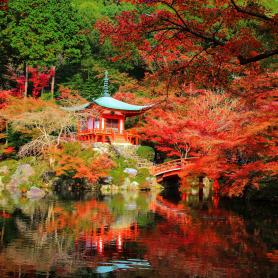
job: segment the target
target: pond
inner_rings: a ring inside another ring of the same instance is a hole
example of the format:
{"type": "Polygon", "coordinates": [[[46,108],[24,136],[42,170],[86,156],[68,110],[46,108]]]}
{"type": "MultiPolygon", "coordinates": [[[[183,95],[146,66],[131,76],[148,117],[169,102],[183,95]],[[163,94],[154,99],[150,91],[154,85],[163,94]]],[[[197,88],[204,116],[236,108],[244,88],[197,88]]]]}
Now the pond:
{"type": "Polygon", "coordinates": [[[274,277],[278,274],[277,217],[277,208],[268,208],[264,205],[250,205],[213,199],[202,200],[197,196],[185,196],[171,191],[160,192],[128,192],[109,196],[105,196],[89,193],[80,196],[75,200],[60,200],[56,194],[40,200],[29,200],[23,197],[13,197],[3,190],[0,197],[0,236],[1,240],[0,255],[0,277],[274,277]]]}

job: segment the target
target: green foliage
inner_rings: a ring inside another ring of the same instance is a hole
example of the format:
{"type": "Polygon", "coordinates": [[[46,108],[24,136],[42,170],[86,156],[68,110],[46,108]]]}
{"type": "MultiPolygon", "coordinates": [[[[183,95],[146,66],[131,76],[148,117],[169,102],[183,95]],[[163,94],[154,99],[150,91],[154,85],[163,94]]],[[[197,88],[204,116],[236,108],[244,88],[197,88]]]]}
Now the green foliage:
{"type": "MultiPolygon", "coordinates": [[[[111,44],[109,40],[105,40],[102,44],[99,40],[99,34],[97,30],[93,28],[85,34],[90,46],[90,51],[83,55],[79,64],[74,67],[64,67],[59,74],[57,81],[62,84],[78,91],[80,95],[90,101],[95,98],[101,95],[103,90],[103,75],[105,70],[109,71],[110,82],[109,86],[110,94],[114,94],[118,90],[120,86],[128,83],[133,80],[126,73],[135,77],[142,77],[144,69],[144,64],[138,53],[139,52],[135,49],[131,59],[121,59],[118,61],[111,62],[111,57],[119,55],[111,44]]],[[[83,19],[88,25],[93,26],[100,18],[108,17],[111,19],[122,11],[135,9],[133,5],[129,3],[121,2],[119,6],[115,1],[107,1],[97,0],[93,1],[73,0],[72,2],[74,7],[78,10],[83,19]]]]}
{"type": "Polygon", "coordinates": [[[141,213],[137,216],[136,220],[139,226],[145,227],[147,226],[151,227],[155,225],[155,223],[154,214],[148,213],[141,213]]]}
{"type": "Polygon", "coordinates": [[[9,125],[7,131],[7,136],[6,138],[8,142],[9,146],[11,146],[15,148],[17,150],[19,150],[19,148],[30,141],[31,139],[32,138],[27,135],[25,135],[22,133],[14,130],[11,125],[9,125]]]}
{"type": "Polygon", "coordinates": [[[102,0],[96,0],[92,1],[88,0],[72,0],[72,2],[75,8],[78,9],[83,16],[92,23],[93,23],[98,19],[102,18],[104,16],[111,18],[123,11],[127,10],[131,10],[135,8],[132,4],[123,2],[119,5],[115,2],[117,1],[109,0],[104,1],[102,0]]]}
{"type": "Polygon", "coordinates": [[[53,96],[52,96],[51,92],[45,92],[41,94],[41,99],[47,101],[48,101],[52,100],[53,96]]]}
{"type": "MultiPolygon", "coordinates": [[[[127,84],[131,79],[127,74],[137,77],[142,77],[144,69],[144,64],[135,48],[133,57],[129,60],[121,60],[111,63],[111,57],[119,54],[107,39],[102,45],[99,40],[98,31],[93,27],[96,21],[104,17],[112,18],[124,10],[131,10],[135,7],[129,3],[122,2],[118,5],[115,1],[108,1],[96,0],[92,1],[80,0],[47,1],[41,0],[10,0],[8,13],[0,12],[0,83],[5,87],[9,87],[5,74],[7,65],[12,62],[13,67],[23,73],[24,65],[56,66],[56,85],[62,84],[77,90],[84,97],[89,100],[98,97],[102,92],[104,71],[108,69],[110,77],[110,94],[115,93],[121,85],[127,84]]],[[[48,93],[43,99],[50,99],[48,93]]]]}
{"type": "Polygon", "coordinates": [[[8,160],[1,161],[0,164],[0,168],[4,166],[7,166],[8,168],[8,173],[4,175],[2,180],[4,184],[7,184],[10,180],[12,175],[16,170],[19,164],[20,163],[16,160],[12,159],[8,159],[8,160]]]}
{"type": "Polygon", "coordinates": [[[125,211],[125,200],[122,194],[116,194],[118,195],[114,195],[112,199],[110,200],[109,204],[109,208],[113,215],[117,216],[123,214],[125,211]]]}
{"type": "Polygon", "coordinates": [[[137,174],[134,178],[134,182],[135,181],[139,183],[139,186],[145,187],[146,183],[146,178],[150,176],[149,170],[146,168],[140,168],[139,170],[138,168],[138,172],[137,174]]]}
{"type": "Polygon", "coordinates": [[[0,162],[0,169],[3,165],[8,167],[8,174],[5,174],[5,175],[2,180],[4,184],[10,183],[9,182],[11,178],[11,177],[14,173],[20,164],[30,164],[33,168],[35,173],[34,175],[30,177],[28,182],[21,185],[22,189],[23,187],[27,189],[28,189],[32,186],[41,187],[45,187],[45,184],[42,179],[42,175],[47,171],[49,170],[49,168],[48,163],[44,160],[34,157],[26,157],[18,160],[12,159],[5,160],[0,162]]]}
{"type": "Polygon", "coordinates": [[[149,203],[147,197],[146,199],[146,195],[140,194],[139,193],[137,198],[136,199],[136,204],[138,209],[139,207],[140,211],[141,212],[148,212],[149,210],[149,203]]]}
{"type": "Polygon", "coordinates": [[[9,45],[10,51],[10,56],[16,65],[22,62],[32,65],[52,66],[53,65],[71,64],[74,62],[79,62],[86,45],[86,38],[84,31],[88,26],[84,22],[77,12],[72,6],[70,0],[57,1],[53,0],[46,1],[42,0],[13,0],[9,2],[9,9],[6,18],[6,28],[1,32],[5,42],[9,45]]]}
{"type": "Polygon", "coordinates": [[[143,158],[147,159],[151,161],[153,161],[155,156],[155,152],[153,148],[149,146],[139,146],[137,150],[137,155],[143,158]]]}
{"type": "Polygon", "coordinates": [[[113,183],[116,185],[123,185],[124,182],[127,177],[129,177],[131,182],[135,181],[138,182],[140,187],[145,188],[146,186],[146,178],[150,176],[149,170],[145,168],[143,168],[137,169],[138,173],[135,177],[131,177],[126,173],[124,173],[125,168],[135,168],[136,170],[136,163],[134,160],[130,159],[125,159],[121,157],[115,160],[117,167],[116,167],[109,172],[109,174],[113,179],[113,183]]]}
{"type": "Polygon", "coordinates": [[[45,172],[49,171],[49,167],[48,162],[42,159],[37,159],[34,157],[30,158],[29,157],[30,164],[34,169],[35,174],[29,178],[29,183],[30,187],[33,186],[35,186],[41,188],[46,186],[45,182],[43,181],[42,177],[45,172]]]}
{"type": "Polygon", "coordinates": [[[95,98],[99,97],[103,92],[103,79],[105,70],[109,69],[109,91],[112,96],[117,90],[118,90],[120,86],[128,83],[133,81],[132,78],[128,77],[127,74],[121,72],[114,66],[104,60],[104,57],[102,60],[96,57],[90,57],[82,59],[81,66],[77,73],[72,75],[64,76],[64,79],[62,81],[63,85],[78,91],[80,95],[90,101],[95,98]]]}
{"type": "Polygon", "coordinates": [[[120,157],[116,159],[115,160],[117,167],[113,169],[109,172],[109,174],[113,179],[113,183],[116,185],[121,185],[123,184],[126,177],[128,177],[128,174],[123,172],[125,168],[131,167],[134,166],[134,162],[130,160],[127,160],[122,157],[120,157]]]}
{"type": "Polygon", "coordinates": [[[63,153],[64,155],[68,155],[73,157],[80,158],[85,161],[89,161],[90,160],[94,157],[96,156],[96,152],[91,148],[83,148],[82,145],[76,142],[69,142],[63,144],[63,153]]]}

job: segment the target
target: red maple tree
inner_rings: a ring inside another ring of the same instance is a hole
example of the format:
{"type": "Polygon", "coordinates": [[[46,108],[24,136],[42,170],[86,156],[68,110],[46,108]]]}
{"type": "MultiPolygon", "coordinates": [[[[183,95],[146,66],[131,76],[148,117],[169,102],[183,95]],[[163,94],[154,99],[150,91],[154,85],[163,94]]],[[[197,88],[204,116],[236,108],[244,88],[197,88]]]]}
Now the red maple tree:
{"type": "Polygon", "coordinates": [[[278,49],[272,46],[277,37],[277,16],[269,15],[271,13],[258,1],[253,1],[242,7],[233,0],[211,1],[157,0],[153,1],[141,0],[129,0],[135,4],[133,11],[126,11],[116,17],[115,21],[107,20],[102,20],[95,25],[100,30],[102,40],[110,38],[114,46],[121,50],[122,56],[129,57],[135,47],[151,70],[161,79],[169,80],[173,83],[179,84],[182,80],[193,80],[205,87],[227,87],[227,82],[233,76],[241,75],[245,68],[255,68],[259,71],[259,67],[253,63],[273,56],[278,53],[278,49]]]}
{"type": "MultiPolygon", "coordinates": [[[[167,105],[159,106],[149,114],[142,129],[145,139],[155,142],[157,148],[171,156],[185,157],[193,155],[199,157],[187,165],[184,174],[206,175],[214,179],[222,178],[225,182],[221,184],[221,193],[229,195],[241,195],[247,185],[258,186],[262,177],[275,175],[278,166],[275,160],[277,152],[276,138],[277,134],[277,97],[276,82],[277,76],[272,67],[272,59],[278,52],[273,43],[277,38],[277,18],[258,1],[253,1],[242,6],[233,0],[215,1],[153,0],[155,1],[133,0],[135,10],[123,12],[113,20],[100,20],[96,25],[100,31],[102,40],[109,38],[114,46],[121,51],[123,57],[130,58],[135,47],[145,62],[149,72],[146,76],[148,84],[154,80],[161,84],[165,84],[164,94],[156,95],[154,101],[161,100],[161,96],[165,96],[167,105]]],[[[147,92],[148,97],[155,97],[151,93],[147,92]]]]}

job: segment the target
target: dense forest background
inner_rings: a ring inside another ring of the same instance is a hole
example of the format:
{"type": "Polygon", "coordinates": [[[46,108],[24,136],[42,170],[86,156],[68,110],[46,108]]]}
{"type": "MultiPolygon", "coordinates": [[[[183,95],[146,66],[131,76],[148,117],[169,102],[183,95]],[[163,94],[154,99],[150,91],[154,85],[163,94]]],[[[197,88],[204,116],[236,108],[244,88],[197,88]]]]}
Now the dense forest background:
{"type": "MultiPolygon", "coordinates": [[[[136,6],[128,1],[104,0],[66,0],[62,1],[26,0],[9,0],[8,5],[8,10],[0,10],[0,89],[10,89],[15,85],[11,80],[11,74],[24,74],[26,65],[32,66],[49,67],[55,66],[57,70],[56,85],[63,85],[77,90],[81,95],[89,100],[101,94],[103,72],[108,69],[111,77],[111,84],[110,89],[113,94],[120,86],[132,82],[132,78],[141,81],[148,69],[137,49],[133,49],[133,55],[128,59],[120,58],[115,61],[114,57],[119,54],[108,38],[100,44],[99,31],[95,26],[96,22],[108,18],[113,21],[122,12],[136,10],[141,14],[148,14],[155,9],[146,5],[136,6]]],[[[278,1],[263,0],[259,2],[267,9],[270,14],[276,14],[278,7],[278,1]]]]}
{"type": "Polygon", "coordinates": [[[101,0],[86,1],[74,0],[56,1],[52,0],[48,1],[40,0],[33,1],[29,0],[11,0],[8,11],[0,11],[0,89],[6,89],[13,88],[15,84],[11,80],[11,73],[24,74],[26,65],[33,66],[48,67],[56,66],[56,87],[63,85],[77,90],[81,95],[89,100],[99,95],[102,91],[104,70],[108,70],[111,79],[110,89],[112,94],[121,86],[133,79],[141,79],[146,69],[138,54],[133,59],[111,62],[111,58],[116,55],[116,51],[108,40],[102,45],[99,41],[99,32],[94,26],[97,20],[106,17],[112,18],[122,11],[134,8],[131,4],[110,0],[105,1],[101,0]]]}

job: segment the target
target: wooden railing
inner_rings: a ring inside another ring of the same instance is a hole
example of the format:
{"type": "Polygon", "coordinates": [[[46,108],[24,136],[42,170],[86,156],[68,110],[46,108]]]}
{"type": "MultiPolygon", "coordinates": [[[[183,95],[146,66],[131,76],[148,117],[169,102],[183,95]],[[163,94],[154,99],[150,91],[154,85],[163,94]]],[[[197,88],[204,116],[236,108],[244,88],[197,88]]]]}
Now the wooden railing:
{"type": "Polygon", "coordinates": [[[185,158],[173,160],[160,164],[154,165],[151,170],[152,174],[155,176],[157,176],[164,173],[172,171],[180,170],[187,164],[189,160],[198,158],[196,157],[188,157],[190,158],[185,158]]]}
{"type": "Polygon", "coordinates": [[[78,131],[77,135],[77,139],[81,141],[98,142],[105,142],[108,137],[110,142],[115,142],[117,138],[123,139],[126,143],[127,142],[138,145],[139,141],[139,135],[133,130],[121,130],[110,128],[103,129],[95,128],[93,129],[88,129],[80,131],[78,131]]]}
{"type": "Polygon", "coordinates": [[[176,223],[183,224],[189,224],[191,219],[190,217],[184,209],[184,208],[183,204],[176,205],[163,199],[163,197],[161,196],[157,196],[155,200],[151,203],[150,208],[152,211],[157,213],[163,216],[172,221],[179,221],[176,223]]]}
{"type": "Polygon", "coordinates": [[[171,170],[176,169],[181,169],[182,167],[182,160],[180,159],[175,159],[177,160],[172,160],[164,163],[153,166],[152,173],[155,176],[171,170]]]}

